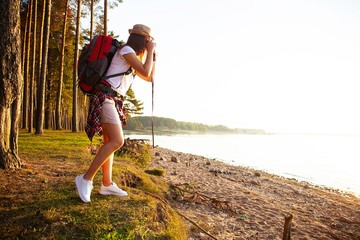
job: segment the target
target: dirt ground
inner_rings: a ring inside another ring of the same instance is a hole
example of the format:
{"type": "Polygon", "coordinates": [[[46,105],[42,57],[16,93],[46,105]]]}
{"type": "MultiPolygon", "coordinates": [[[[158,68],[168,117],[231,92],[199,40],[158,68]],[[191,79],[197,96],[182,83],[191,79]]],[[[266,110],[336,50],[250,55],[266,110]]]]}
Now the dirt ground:
{"type": "Polygon", "coordinates": [[[292,220],[288,222],[286,234],[290,233],[291,239],[352,240],[360,240],[360,198],[353,195],[335,190],[312,185],[305,182],[300,182],[294,179],[288,179],[256,170],[228,165],[218,161],[199,156],[181,153],[157,147],[154,151],[154,160],[151,167],[164,169],[167,173],[163,178],[172,185],[173,192],[172,196],[174,200],[172,204],[179,214],[183,216],[192,230],[191,239],[237,239],[283,239],[285,217],[292,216],[292,220]]]}

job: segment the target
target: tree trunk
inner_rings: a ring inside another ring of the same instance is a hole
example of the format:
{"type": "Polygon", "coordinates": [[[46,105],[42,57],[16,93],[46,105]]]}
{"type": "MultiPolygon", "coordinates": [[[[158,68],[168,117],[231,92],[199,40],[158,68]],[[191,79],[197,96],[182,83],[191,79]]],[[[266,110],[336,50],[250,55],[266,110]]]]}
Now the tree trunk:
{"type": "Polygon", "coordinates": [[[62,129],[61,122],[61,103],[62,95],[63,77],[64,61],[65,49],[66,29],[67,18],[68,14],[69,0],[66,0],[65,10],[63,27],[62,34],[61,54],[60,57],[59,77],[59,82],[57,92],[56,106],[55,121],[56,125],[55,128],[56,130],[60,130],[62,129]]]}
{"type": "Polygon", "coordinates": [[[27,32],[25,37],[26,39],[25,53],[24,72],[24,85],[23,106],[23,127],[26,128],[28,127],[28,122],[29,102],[29,80],[30,60],[30,38],[31,34],[32,18],[32,14],[33,10],[32,6],[33,4],[33,0],[29,0],[28,5],[28,11],[29,13],[27,21],[27,32]]]}
{"type": "MultiPolygon", "coordinates": [[[[25,62],[26,50],[27,43],[26,39],[28,26],[29,12],[29,7],[26,14],[24,30],[23,28],[22,30],[24,33],[22,36],[22,57],[22,73],[24,77],[25,62]]],[[[26,128],[27,121],[26,114],[27,114],[26,111],[22,111],[22,128],[26,128]]],[[[23,101],[22,106],[24,110],[26,107],[25,97],[25,93],[23,93],[23,101]]]]}
{"type": "Polygon", "coordinates": [[[20,28],[20,1],[7,0],[3,0],[0,6],[0,22],[3,24],[0,24],[0,56],[2,56],[0,76],[0,168],[6,169],[11,168],[20,168],[22,164],[21,160],[18,156],[18,137],[21,99],[23,88],[23,79],[21,69],[21,39],[19,38],[21,29],[20,28]]]}
{"type": "MultiPolygon", "coordinates": [[[[43,43],[43,37],[45,17],[46,7],[46,0],[43,0],[42,3],[41,21],[41,24],[39,28],[40,32],[39,33],[39,38],[38,43],[39,47],[38,52],[38,72],[36,86],[36,95],[37,97],[40,93],[39,94],[39,89],[41,74],[42,59],[43,43]]],[[[38,113],[37,112],[37,99],[36,97],[34,104],[34,112],[38,113]]],[[[37,114],[35,114],[35,123],[37,123],[37,114]]]]}
{"type": "MultiPolygon", "coordinates": [[[[50,71],[46,76],[45,93],[45,99],[44,104],[45,102],[44,109],[44,129],[49,129],[53,128],[52,121],[52,107],[51,105],[52,93],[51,89],[53,88],[53,83],[52,81],[54,73],[50,71]]],[[[52,65],[52,61],[50,61],[55,54],[58,54],[54,48],[49,48],[48,51],[48,58],[49,60],[47,66],[47,69],[53,69],[52,65]]]]}
{"type": "Polygon", "coordinates": [[[34,83],[36,64],[36,37],[37,17],[37,0],[32,0],[33,2],[33,12],[34,16],[33,31],[33,35],[32,62],[32,69],[30,74],[29,83],[29,104],[28,123],[28,131],[30,134],[33,130],[34,107],[34,83]]]}
{"type": "Polygon", "coordinates": [[[93,37],[93,32],[94,16],[94,0],[91,0],[90,13],[90,39],[94,38],[93,37]]]}
{"type": "Polygon", "coordinates": [[[78,123],[77,102],[77,96],[78,94],[77,90],[78,73],[77,75],[78,61],[79,50],[78,45],[79,45],[80,27],[81,7],[81,0],[78,0],[78,6],[76,26],[75,49],[74,56],[73,80],[73,105],[72,128],[72,132],[78,132],[78,123]]]}
{"type": "Polygon", "coordinates": [[[107,25],[108,19],[108,0],[104,0],[104,35],[107,36],[108,32],[108,23],[107,25]]]}
{"type": "Polygon", "coordinates": [[[45,17],[44,28],[44,33],[43,44],[42,55],[41,74],[39,82],[38,90],[37,103],[37,115],[36,130],[36,134],[43,134],[44,115],[45,101],[45,87],[47,70],[48,48],[49,39],[50,31],[51,9],[51,0],[47,0],[46,3],[45,17]]]}

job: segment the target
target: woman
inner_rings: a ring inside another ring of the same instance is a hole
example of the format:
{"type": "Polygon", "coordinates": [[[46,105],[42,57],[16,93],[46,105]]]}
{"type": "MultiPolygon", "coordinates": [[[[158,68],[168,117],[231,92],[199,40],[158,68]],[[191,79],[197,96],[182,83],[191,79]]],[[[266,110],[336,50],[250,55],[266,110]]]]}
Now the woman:
{"type": "MultiPolygon", "coordinates": [[[[112,169],[114,152],[122,146],[124,142],[122,123],[125,119],[125,115],[122,109],[122,100],[132,83],[134,78],[134,74],[125,74],[120,76],[110,77],[107,81],[111,86],[111,91],[99,91],[91,97],[88,121],[86,132],[91,140],[95,133],[103,134],[104,144],[102,145],[86,173],[76,177],[75,180],[79,196],[83,202],[90,202],[90,198],[93,187],[92,181],[97,172],[101,167],[103,176],[102,183],[99,193],[103,195],[108,195],[127,196],[128,193],[119,188],[116,184],[112,182],[112,169]],[[98,117],[100,121],[96,121],[98,117]]],[[[113,59],[107,72],[107,77],[120,72],[125,72],[132,68],[136,75],[145,80],[151,82],[155,71],[155,63],[154,59],[155,53],[155,44],[154,39],[151,34],[151,28],[141,24],[136,24],[133,28],[129,30],[130,35],[126,44],[120,47],[117,51],[113,59]],[[145,55],[145,62],[141,61],[145,55]]]]}

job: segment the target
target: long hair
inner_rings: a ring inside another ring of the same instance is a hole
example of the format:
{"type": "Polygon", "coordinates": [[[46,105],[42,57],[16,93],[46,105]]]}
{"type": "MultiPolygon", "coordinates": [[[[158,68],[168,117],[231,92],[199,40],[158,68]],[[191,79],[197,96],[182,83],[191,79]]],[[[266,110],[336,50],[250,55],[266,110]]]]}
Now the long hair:
{"type": "Polygon", "coordinates": [[[146,37],[142,35],[132,33],[129,37],[126,44],[127,45],[134,49],[134,50],[136,53],[136,55],[142,57],[143,53],[144,54],[146,48],[147,40],[146,42],[146,37]]]}

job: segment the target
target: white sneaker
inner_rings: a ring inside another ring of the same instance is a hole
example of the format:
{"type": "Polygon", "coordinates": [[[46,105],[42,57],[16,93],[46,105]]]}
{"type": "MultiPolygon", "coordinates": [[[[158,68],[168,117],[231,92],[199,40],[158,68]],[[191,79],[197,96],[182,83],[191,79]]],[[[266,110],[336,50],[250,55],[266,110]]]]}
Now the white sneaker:
{"type": "Polygon", "coordinates": [[[83,202],[88,203],[86,202],[90,202],[90,198],[92,189],[93,189],[93,185],[92,182],[84,179],[84,174],[81,175],[76,177],[75,180],[76,185],[79,196],[83,202]]]}
{"type": "Polygon", "coordinates": [[[102,195],[111,195],[122,196],[126,196],[128,195],[126,191],[124,191],[117,186],[116,183],[112,183],[112,184],[108,186],[104,186],[102,183],[99,193],[102,195]]]}

